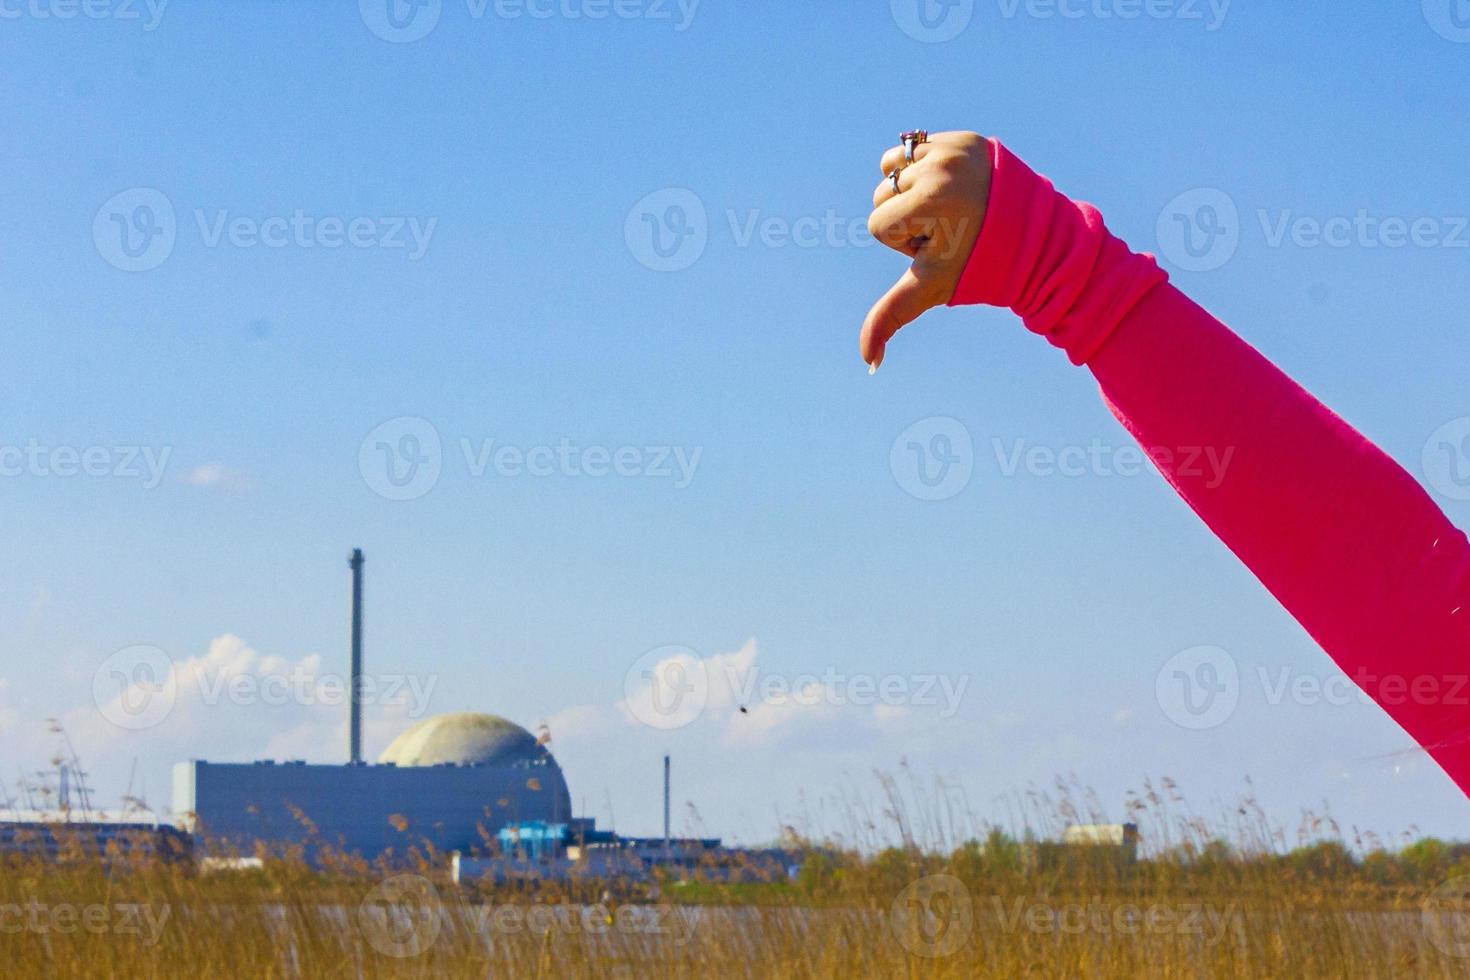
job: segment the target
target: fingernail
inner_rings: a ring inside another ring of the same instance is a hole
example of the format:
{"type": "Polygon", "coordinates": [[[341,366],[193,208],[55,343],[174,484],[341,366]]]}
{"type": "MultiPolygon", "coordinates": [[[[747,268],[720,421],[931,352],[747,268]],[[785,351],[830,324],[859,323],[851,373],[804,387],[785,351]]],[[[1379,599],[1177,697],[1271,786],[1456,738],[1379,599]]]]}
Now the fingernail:
{"type": "Polygon", "coordinates": [[[869,376],[875,375],[878,369],[878,365],[875,363],[870,363],[868,371],[869,376]]]}

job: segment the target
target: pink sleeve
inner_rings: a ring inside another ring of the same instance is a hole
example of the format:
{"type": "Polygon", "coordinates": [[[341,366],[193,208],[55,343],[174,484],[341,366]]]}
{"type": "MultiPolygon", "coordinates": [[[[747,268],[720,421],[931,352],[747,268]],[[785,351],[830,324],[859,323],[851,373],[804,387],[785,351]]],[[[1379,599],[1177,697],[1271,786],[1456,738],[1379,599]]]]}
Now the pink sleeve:
{"type": "Polygon", "coordinates": [[[1135,254],[1107,231],[1095,207],[1067,199],[997,142],[991,141],[995,169],[986,220],[951,304],[984,303],[1013,308],[1034,331],[1092,371],[1112,412],[1154,459],[1177,492],[1354,681],[1431,754],[1463,791],[1470,793],[1470,687],[1466,683],[1470,625],[1470,546],[1418,484],[1386,455],[1170,283],[1151,255],[1135,254]],[[1213,450],[1226,464],[1223,480],[1212,467],[1188,464],[1196,448],[1213,450]]]}

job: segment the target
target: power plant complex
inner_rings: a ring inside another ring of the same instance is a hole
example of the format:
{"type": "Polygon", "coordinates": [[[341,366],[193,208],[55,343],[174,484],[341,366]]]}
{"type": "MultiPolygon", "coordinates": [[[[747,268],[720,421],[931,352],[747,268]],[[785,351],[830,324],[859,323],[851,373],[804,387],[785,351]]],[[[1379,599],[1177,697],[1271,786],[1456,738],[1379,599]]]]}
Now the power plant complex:
{"type": "Polygon", "coordinates": [[[276,762],[223,763],[195,760],[177,763],[173,775],[173,811],[201,854],[226,860],[299,845],[310,858],[329,851],[371,859],[403,860],[411,854],[453,854],[456,876],[593,873],[637,877],[659,865],[712,868],[757,865],[770,871],[788,871],[795,856],[776,851],[727,851],[718,839],[674,839],[669,831],[669,758],[664,756],[664,835],[660,838],[625,838],[596,828],[594,820],[574,818],[564,774],[542,739],[502,717],[460,712],[424,719],[397,736],[374,764],[362,760],[363,554],[355,549],[351,555],[350,716],[348,761],[341,765],[276,762]]]}
{"type": "MultiPolygon", "coordinates": [[[[726,848],[718,838],[676,838],[671,835],[671,759],[663,755],[663,835],[627,838],[574,815],[566,779],[543,739],[501,716],[469,712],[445,714],[420,721],[395,737],[374,764],[362,759],[363,649],[363,553],[351,554],[349,745],[345,764],[309,764],[303,761],[179,762],[173,769],[173,826],[158,821],[146,807],[111,813],[92,807],[79,760],[68,742],[59,763],[54,809],[44,788],[38,808],[26,786],[28,809],[0,818],[0,854],[30,853],[65,859],[79,843],[105,855],[144,852],[216,869],[256,866],[268,856],[294,854],[318,866],[342,857],[395,865],[445,861],[455,883],[553,880],[575,878],[639,883],[658,876],[683,880],[695,874],[714,880],[772,880],[797,874],[804,850],[726,848]]],[[[1127,863],[1135,860],[1140,837],[1134,824],[1069,827],[1062,842],[1030,845],[1028,861],[1081,850],[1127,863]]]]}

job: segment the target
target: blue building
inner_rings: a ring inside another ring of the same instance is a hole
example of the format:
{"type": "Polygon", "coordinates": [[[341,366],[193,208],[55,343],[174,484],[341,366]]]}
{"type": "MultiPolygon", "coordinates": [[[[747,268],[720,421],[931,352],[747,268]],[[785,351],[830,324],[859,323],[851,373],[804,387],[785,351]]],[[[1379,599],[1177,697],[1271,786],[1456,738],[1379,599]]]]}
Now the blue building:
{"type": "Polygon", "coordinates": [[[570,798],[562,771],[549,751],[526,730],[502,718],[486,714],[462,713],[429,718],[404,732],[388,746],[377,764],[311,765],[300,762],[216,763],[196,760],[178,764],[174,771],[173,809],[207,854],[252,853],[260,846],[305,845],[313,854],[326,847],[373,860],[383,856],[402,857],[412,848],[480,854],[498,852],[497,835],[507,826],[532,822],[565,825],[571,822],[570,798]]]}

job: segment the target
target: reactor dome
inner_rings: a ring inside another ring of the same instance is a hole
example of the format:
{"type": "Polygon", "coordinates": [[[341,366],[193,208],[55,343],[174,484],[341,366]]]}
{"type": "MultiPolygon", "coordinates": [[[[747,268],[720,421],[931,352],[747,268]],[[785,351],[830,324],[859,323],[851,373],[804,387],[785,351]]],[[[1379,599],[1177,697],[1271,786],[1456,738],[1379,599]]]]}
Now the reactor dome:
{"type": "Polygon", "coordinates": [[[529,731],[502,717],[483,713],[463,712],[431,717],[416,724],[397,736],[381,755],[379,762],[401,766],[430,766],[448,763],[467,765],[509,765],[547,761],[554,765],[549,753],[529,731]]]}

